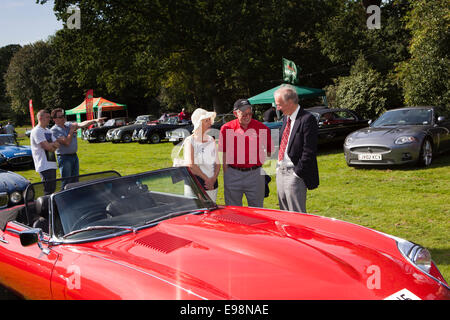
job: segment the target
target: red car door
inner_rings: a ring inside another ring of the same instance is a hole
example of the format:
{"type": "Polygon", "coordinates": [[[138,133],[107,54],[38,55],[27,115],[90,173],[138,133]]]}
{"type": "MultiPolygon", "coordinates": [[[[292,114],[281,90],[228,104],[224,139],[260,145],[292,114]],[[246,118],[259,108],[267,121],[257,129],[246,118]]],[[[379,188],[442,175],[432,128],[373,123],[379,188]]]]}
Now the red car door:
{"type": "MultiPolygon", "coordinates": [[[[0,282],[7,287],[12,289],[27,299],[52,299],[50,281],[52,271],[59,255],[50,249],[48,254],[43,252],[36,244],[26,247],[21,245],[19,236],[19,232],[28,229],[27,227],[10,221],[6,226],[5,231],[0,231],[0,282]]],[[[44,242],[43,247],[48,247],[44,242]]]]}

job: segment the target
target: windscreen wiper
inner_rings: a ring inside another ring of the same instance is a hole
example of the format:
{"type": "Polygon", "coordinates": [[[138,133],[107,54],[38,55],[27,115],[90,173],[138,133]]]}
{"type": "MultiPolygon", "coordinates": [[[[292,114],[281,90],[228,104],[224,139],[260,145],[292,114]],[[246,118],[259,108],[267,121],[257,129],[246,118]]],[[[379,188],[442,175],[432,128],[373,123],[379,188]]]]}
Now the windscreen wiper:
{"type": "Polygon", "coordinates": [[[210,210],[210,208],[202,208],[198,209],[194,209],[185,211],[174,212],[145,222],[142,226],[147,226],[151,224],[156,224],[161,221],[186,214],[196,214],[203,213],[206,211],[210,210]]]}
{"type": "Polygon", "coordinates": [[[67,234],[62,237],[64,239],[75,234],[87,231],[99,230],[116,229],[120,229],[124,230],[133,231],[133,233],[135,233],[139,230],[137,228],[130,226],[89,226],[91,227],[82,228],[84,229],[75,230],[67,234]]]}

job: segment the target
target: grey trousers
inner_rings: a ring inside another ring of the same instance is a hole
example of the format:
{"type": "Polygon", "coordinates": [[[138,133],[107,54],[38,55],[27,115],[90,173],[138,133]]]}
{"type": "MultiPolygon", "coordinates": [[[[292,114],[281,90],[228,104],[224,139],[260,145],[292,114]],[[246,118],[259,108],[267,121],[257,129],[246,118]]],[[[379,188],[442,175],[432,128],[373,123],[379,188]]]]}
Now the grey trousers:
{"type": "Polygon", "coordinates": [[[265,176],[261,174],[261,168],[250,171],[240,171],[234,168],[228,167],[224,175],[224,196],[226,205],[238,206],[242,206],[242,199],[244,194],[245,194],[249,207],[263,207],[265,186],[265,176]]]}
{"type": "Polygon", "coordinates": [[[306,213],[306,197],[307,189],[305,184],[303,180],[295,175],[294,174],[293,168],[277,168],[276,180],[277,188],[277,192],[280,208],[282,210],[306,213]]]}

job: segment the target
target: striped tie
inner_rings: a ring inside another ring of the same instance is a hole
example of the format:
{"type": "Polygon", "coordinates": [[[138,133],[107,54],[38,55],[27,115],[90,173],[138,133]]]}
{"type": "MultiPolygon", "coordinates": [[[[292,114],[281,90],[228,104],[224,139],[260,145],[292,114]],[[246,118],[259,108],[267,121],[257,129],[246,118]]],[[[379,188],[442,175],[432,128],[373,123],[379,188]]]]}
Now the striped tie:
{"type": "Polygon", "coordinates": [[[279,161],[282,161],[284,157],[285,152],[289,139],[290,130],[291,124],[291,119],[289,116],[288,119],[287,124],[283,132],[282,138],[279,151],[278,158],[279,161]]]}

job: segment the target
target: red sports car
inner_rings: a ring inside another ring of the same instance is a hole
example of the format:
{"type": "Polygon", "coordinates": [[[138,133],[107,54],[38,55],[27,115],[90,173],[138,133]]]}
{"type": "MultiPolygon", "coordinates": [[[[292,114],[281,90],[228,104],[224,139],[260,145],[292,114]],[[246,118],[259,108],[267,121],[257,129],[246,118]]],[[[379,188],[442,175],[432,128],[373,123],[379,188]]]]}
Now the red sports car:
{"type": "Polygon", "coordinates": [[[48,195],[44,195],[42,183],[29,185],[25,195],[26,204],[0,211],[0,284],[28,299],[220,299],[270,300],[287,299],[450,299],[449,287],[433,262],[428,251],[417,244],[350,223],[314,215],[256,208],[218,206],[211,201],[186,167],[165,169],[123,177],[113,172],[82,176],[60,188],[61,181],[45,185],[48,195]]]}

